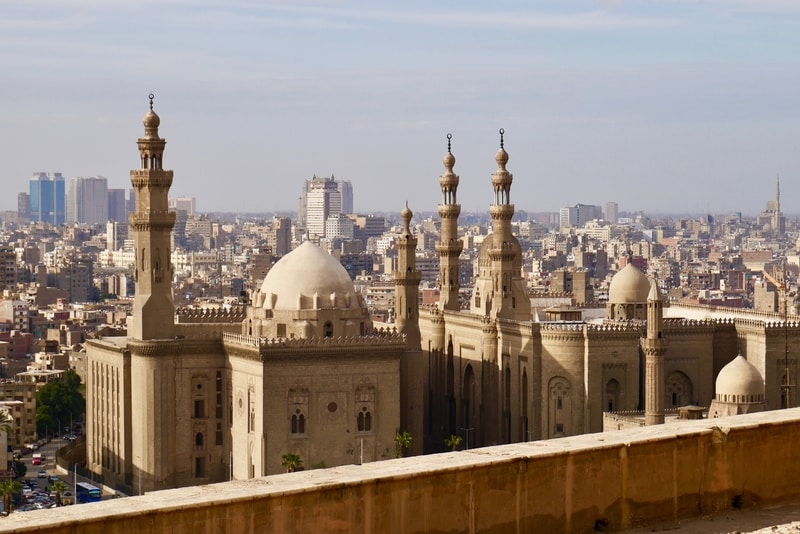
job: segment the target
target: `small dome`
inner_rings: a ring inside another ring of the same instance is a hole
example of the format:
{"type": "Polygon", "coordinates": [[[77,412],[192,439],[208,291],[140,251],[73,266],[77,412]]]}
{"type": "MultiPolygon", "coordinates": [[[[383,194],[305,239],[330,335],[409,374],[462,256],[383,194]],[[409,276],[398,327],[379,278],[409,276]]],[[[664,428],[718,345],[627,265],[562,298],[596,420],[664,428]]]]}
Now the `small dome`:
{"type": "Polygon", "coordinates": [[[409,220],[413,217],[413,213],[407,205],[404,208],[401,213],[401,218],[405,220],[409,220]]]}
{"type": "Polygon", "coordinates": [[[294,250],[280,259],[270,270],[262,283],[261,292],[264,296],[264,308],[275,310],[294,311],[305,308],[301,303],[316,300],[319,308],[360,309],[360,304],[353,284],[346,270],[335,258],[310,241],[306,241],[294,250]]]}
{"type": "Polygon", "coordinates": [[[609,287],[609,295],[608,299],[610,303],[646,303],[651,289],[651,284],[645,274],[643,273],[631,263],[629,263],[613,277],[609,287]]]}
{"type": "Polygon", "coordinates": [[[160,124],[160,118],[151,108],[144,117],[143,122],[145,128],[158,128],[160,124]]]}
{"type": "Polygon", "coordinates": [[[719,398],[723,395],[745,396],[744,398],[752,398],[762,400],[765,393],[764,383],[759,371],[740,354],[734,359],[722,368],[716,380],[716,397],[719,398]]]}

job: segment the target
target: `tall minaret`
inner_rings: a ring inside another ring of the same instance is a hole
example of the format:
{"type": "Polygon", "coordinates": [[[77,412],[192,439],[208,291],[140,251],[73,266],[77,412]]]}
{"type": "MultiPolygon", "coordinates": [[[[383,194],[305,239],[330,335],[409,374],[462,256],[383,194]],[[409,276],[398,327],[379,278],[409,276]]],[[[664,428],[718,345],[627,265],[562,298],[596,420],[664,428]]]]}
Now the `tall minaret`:
{"type": "Polygon", "coordinates": [[[440,309],[460,311],[459,296],[460,281],[459,264],[459,258],[464,244],[458,239],[458,218],[460,214],[461,206],[457,202],[457,190],[460,177],[453,172],[455,158],[451,151],[451,143],[452,135],[447,133],[448,151],[443,160],[445,171],[439,179],[443,197],[442,202],[438,207],[438,212],[441,218],[441,240],[435,245],[440,261],[440,309]]]}
{"type": "Polygon", "coordinates": [[[494,200],[490,207],[490,214],[493,228],[491,246],[488,251],[491,268],[492,292],[491,316],[526,320],[530,318],[530,302],[524,282],[521,277],[521,249],[517,240],[512,236],[511,223],[515,208],[510,201],[510,192],[513,176],[506,168],[509,157],[504,148],[504,129],[500,128],[500,147],[495,157],[498,167],[491,177],[494,194],[494,200]]]}
{"type": "Polygon", "coordinates": [[[401,213],[404,226],[402,234],[396,243],[398,251],[398,262],[397,269],[394,274],[395,290],[395,316],[397,328],[399,332],[406,335],[409,349],[420,350],[421,346],[418,316],[419,300],[419,286],[422,274],[416,269],[416,255],[417,239],[413,234],[410,228],[410,224],[413,214],[407,205],[401,213]]]}
{"type": "Polygon", "coordinates": [[[131,182],[136,194],[135,211],[129,214],[129,220],[135,241],[135,296],[132,317],[129,327],[129,337],[140,340],[161,339],[170,339],[174,337],[174,305],[171,284],[173,272],[170,249],[171,233],[177,215],[168,209],[168,194],[173,178],[173,171],[162,168],[163,153],[166,141],[159,137],[158,130],[160,119],[153,109],[154,94],[150,93],[150,109],[143,119],[145,133],[137,142],[140,154],[141,168],[130,172],[131,182]]]}
{"type": "Polygon", "coordinates": [[[647,425],[663,424],[665,420],[664,411],[664,392],[665,388],[664,367],[664,357],[667,347],[667,341],[663,335],[663,301],[658,286],[657,280],[653,277],[647,303],[647,316],[646,337],[642,339],[642,346],[645,356],[645,420],[647,425]]]}

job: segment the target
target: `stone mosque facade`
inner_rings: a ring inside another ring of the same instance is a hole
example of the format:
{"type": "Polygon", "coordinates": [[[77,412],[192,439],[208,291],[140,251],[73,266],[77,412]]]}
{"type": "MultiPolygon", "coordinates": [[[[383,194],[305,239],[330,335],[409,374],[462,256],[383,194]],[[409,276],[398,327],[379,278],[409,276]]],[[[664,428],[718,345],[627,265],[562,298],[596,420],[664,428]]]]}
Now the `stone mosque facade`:
{"type": "Polygon", "coordinates": [[[458,177],[449,139],[441,178],[441,236],[435,247],[440,260],[440,301],[436,307],[421,308],[411,209],[402,210],[403,228],[397,240],[398,264],[394,277],[396,326],[392,331],[377,330],[343,266],[309,241],[285,256],[273,267],[243,310],[198,313],[175,309],[171,291],[170,233],[176,219],[166,204],[174,173],[162,167],[166,141],[159,136],[160,119],[153,109],[152,99],[138,146],[141,168],[130,172],[137,203],[129,218],[136,245],[136,294],[127,337],[108,337],[87,342],[87,467],[108,485],[126,488],[132,493],[266,475],[284,471],[281,460],[286,453],[298,454],[305,468],[363,463],[395,457],[395,433],[408,430],[414,438],[410,454],[443,451],[448,436],[461,435],[467,448],[603,431],[604,413],[642,412],[648,424],[663,424],[666,412],[687,405],[709,406],[715,400],[718,415],[800,405],[790,386],[797,383],[797,355],[800,351],[800,326],[784,323],[777,315],[665,306],[656,284],[629,263],[612,280],[605,317],[599,320],[540,322],[536,317],[522,276],[520,244],[512,233],[511,175],[502,130],[492,185],[492,232],[481,245],[477,277],[469,303],[460,301],[458,177]]]}
{"type": "Polygon", "coordinates": [[[144,117],[144,136],[138,140],[142,168],[130,172],[136,195],[136,211],[129,215],[136,246],[136,293],[128,337],[94,339],[87,345],[87,466],[108,485],[126,487],[131,493],[235,479],[245,479],[285,471],[280,458],[289,452],[298,455],[306,468],[366,462],[395,457],[394,435],[405,421],[401,416],[400,379],[407,355],[420,356],[409,348],[408,335],[374,330],[369,314],[343,266],[311,242],[306,242],[275,264],[245,311],[206,313],[176,312],[171,290],[170,233],[176,216],[166,206],[174,172],[162,168],[165,140],[158,136],[160,119],[152,109],[144,117]]]}

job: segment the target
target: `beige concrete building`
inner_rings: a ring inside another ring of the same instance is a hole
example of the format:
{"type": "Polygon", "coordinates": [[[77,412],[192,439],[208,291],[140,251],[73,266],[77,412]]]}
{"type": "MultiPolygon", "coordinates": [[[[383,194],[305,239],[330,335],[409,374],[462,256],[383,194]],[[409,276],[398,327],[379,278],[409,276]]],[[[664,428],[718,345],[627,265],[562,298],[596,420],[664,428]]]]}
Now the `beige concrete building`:
{"type": "Polygon", "coordinates": [[[283,471],[282,455],[296,453],[306,468],[359,463],[395,457],[394,437],[400,426],[400,365],[408,350],[405,334],[375,331],[367,311],[342,265],[309,241],[285,256],[270,270],[246,309],[230,312],[174,310],[169,236],[176,216],[168,208],[168,193],[174,174],[161,166],[165,142],[158,134],[160,120],[151,106],[144,118],[145,135],[138,142],[142,167],[130,173],[136,196],[136,211],[129,216],[136,247],[136,296],[126,338],[108,337],[87,342],[87,467],[108,484],[133,493],[233,479],[245,479],[283,471]]]}

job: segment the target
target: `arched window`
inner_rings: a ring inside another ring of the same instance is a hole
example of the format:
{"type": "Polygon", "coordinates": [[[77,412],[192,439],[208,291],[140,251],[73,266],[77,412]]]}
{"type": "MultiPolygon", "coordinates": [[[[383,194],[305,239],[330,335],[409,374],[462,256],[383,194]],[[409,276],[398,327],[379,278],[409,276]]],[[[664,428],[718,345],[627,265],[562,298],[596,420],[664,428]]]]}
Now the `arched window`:
{"type": "Polygon", "coordinates": [[[333,337],[333,324],[329,321],[324,324],[324,337],[333,337]]]}
{"type": "Polygon", "coordinates": [[[195,437],[195,444],[197,448],[203,447],[204,441],[204,437],[202,433],[198,432],[195,437]]]}
{"type": "Polygon", "coordinates": [[[358,432],[372,432],[372,418],[371,413],[365,405],[358,414],[357,419],[357,428],[358,432]]]}
{"type": "Polygon", "coordinates": [[[306,420],[304,415],[298,408],[292,416],[291,421],[291,434],[305,434],[305,424],[306,420]]]}

